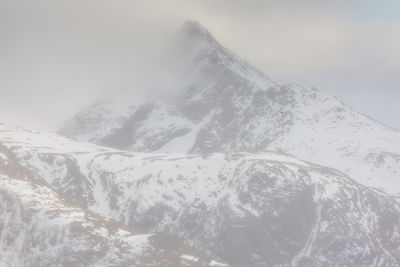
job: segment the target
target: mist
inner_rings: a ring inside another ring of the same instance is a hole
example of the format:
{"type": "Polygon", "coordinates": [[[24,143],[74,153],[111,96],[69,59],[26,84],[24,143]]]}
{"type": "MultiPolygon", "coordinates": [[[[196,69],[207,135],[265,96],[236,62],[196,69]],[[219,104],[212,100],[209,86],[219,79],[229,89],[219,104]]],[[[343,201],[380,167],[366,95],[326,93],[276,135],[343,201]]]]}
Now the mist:
{"type": "Polygon", "coordinates": [[[310,0],[146,0],[0,0],[0,266],[202,266],[217,267],[240,266],[400,266],[400,129],[400,11],[400,0],[342,0],[332,1],[310,0]]]}
{"type": "MultiPolygon", "coordinates": [[[[149,92],[147,87],[142,85],[150,69],[161,78],[159,84],[163,84],[167,75],[161,68],[155,69],[158,56],[162,54],[173,35],[186,20],[195,19],[201,23],[225,46],[263,71],[266,75],[280,83],[294,82],[317,87],[322,91],[338,97],[350,106],[384,123],[400,128],[399,108],[397,102],[400,96],[398,71],[400,67],[400,18],[397,12],[399,4],[395,1],[355,1],[351,2],[339,1],[335,5],[313,1],[298,2],[292,1],[182,1],[57,1],[42,0],[36,1],[16,1],[0,0],[0,7],[0,121],[39,129],[56,130],[74,113],[105,95],[111,95],[117,90],[129,90],[134,98],[149,92]]],[[[151,94],[168,93],[169,88],[159,88],[151,94]]]]}

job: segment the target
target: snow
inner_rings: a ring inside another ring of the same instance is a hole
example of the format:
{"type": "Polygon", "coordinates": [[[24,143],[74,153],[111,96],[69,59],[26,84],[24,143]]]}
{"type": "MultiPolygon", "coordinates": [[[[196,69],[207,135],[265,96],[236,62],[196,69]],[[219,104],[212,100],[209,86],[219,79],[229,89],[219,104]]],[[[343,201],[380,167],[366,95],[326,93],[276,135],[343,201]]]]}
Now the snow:
{"type": "Polygon", "coordinates": [[[0,159],[1,159],[5,162],[7,162],[7,158],[6,155],[5,155],[1,153],[0,154],[0,159]]]}
{"type": "Polygon", "coordinates": [[[217,261],[214,260],[210,262],[210,266],[225,267],[229,266],[228,265],[223,263],[221,263],[217,261]]]}
{"type": "MultiPolygon", "coordinates": [[[[182,151],[189,151],[194,144],[196,140],[197,135],[199,131],[209,120],[212,114],[207,115],[201,122],[197,123],[191,123],[188,121],[178,117],[172,117],[174,118],[169,117],[164,120],[171,121],[171,124],[181,125],[185,125],[186,127],[190,127],[190,132],[178,138],[173,139],[159,149],[154,151],[153,153],[166,153],[177,154],[182,151]]],[[[149,129],[154,125],[151,121],[145,123],[149,129]]]]}
{"type": "Polygon", "coordinates": [[[167,86],[177,89],[178,95],[164,100],[139,101],[121,97],[119,101],[106,101],[79,113],[91,127],[84,129],[70,127],[71,135],[80,140],[100,143],[103,138],[118,130],[121,125],[129,119],[140,104],[151,103],[154,107],[148,116],[135,127],[135,134],[130,144],[122,149],[131,151],[142,152],[186,154],[193,151],[198,153],[219,152],[229,153],[238,152],[262,153],[266,151],[272,151],[289,154],[298,159],[339,170],[365,185],[380,189],[394,196],[400,195],[400,132],[377,122],[351,109],[338,100],[315,89],[295,84],[277,84],[255,68],[218,43],[208,31],[195,23],[190,23],[184,27],[178,47],[180,52],[188,50],[181,60],[178,55],[173,61],[184,61],[182,73],[167,86]],[[174,135],[179,130],[188,130],[179,136],[174,135]],[[229,118],[221,118],[217,115],[223,113],[229,118]],[[227,134],[225,127],[232,131],[227,134]],[[196,118],[197,113],[203,114],[196,118]],[[74,130],[79,132],[73,135],[74,130]],[[233,118],[228,117],[232,113],[233,118]]]}
{"type": "Polygon", "coordinates": [[[189,255],[181,255],[181,257],[183,260],[194,261],[192,262],[197,262],[200,260],[198,259],[200,258],[189,255]]]}
{"type": "MultiPolygon", "coordinates": [[[[309,187],[313,187],[313,202],[316,206],[315,222],[298,254],[292,261],[293,265],[316,252],[321,233],[328,234],[335,226],[324,220],[326,202],[349,210],[352,216],[343,215],[347,224],[340,227],[360,226],[361,232],[353,231],[369,240],[380,215],[363,202],[369,195],[391,213],[398,208],[384,193],[362,187],[351,179],[369,187],[381,189],[392,196],[400,196],[400,132],[380,124],[349,108],[338,100],[313,89],[294,84],[278,85],[255,68],[220,45],[206,30],[195,23],[189,24],[189,44],[191,52],[185,59],[188,66],[185,79],[175,81],[177,88],[194,90],[183,103],[178,101],[151,101],[152,109],[136,127],[134,139],[126,149],[152,153],[128,153],[84,143],[75,142],[57,135],[0,124],[0,142],[14,153],[22,165],[32,172],[38,181],[45,182],[57,190],[72,191],[81,189],[92,198],[81,204],[105,219],[114,219],[128,224],[160,206],[168,214],[159,218],[151,230],[176,232],[190,244],[199,245],[199,240],[182,231],[177,224],[185,212],[196,214],[199,208],[211,213],[223,208],[231,220],[247,218],[262,219],[264,214],[279,217],[281,210],[271,208],[274,199],[279,203],[309,187]],[[72,162],[81,175],[67,177],[70,170],[67,162],[72,162]],[[193,148],[202,153],[204,149],[221,153],[187,155],[193,148]],[[185,106],[193,105],[193,113],[200,112],[202,116],[185,112],[185,106]],[[85,188],[74,188],[74,183],[85,183],[85,188]],[[202,134],[207,136],[199,146],[198,141],[202,134]],[[349,208],[341,202],[342,198],[349,201],[349,208]],[[72,186],[65,189],[63,182],[72,186]],[[227,118],[217,116],[227,113],[227,118]],[[225,127],[233,132],[225,133],[225,127]],[[256,100],[263,100],[258,106],[256,100]]],[[[79,221],[92,234],[108,239],[123,240],[140,253],[148,244],[148,235],[131,235],[129,231],[118,229],[115,236],[104,226],[95,227],[94,223],[86,220],[85,210],[64,205],[53,190],[0,174],[0,185],[30,207],[50,211],[59,211],[60,215],[46,222],[60,227],[79,221]]],[[[122,127],[146,101],[133,101],[122,97],[118,100],[96,104],[81,113],[66,126],[72,135],[82,141],[99,142],[122,127]]],[[[212,240],[218,234],[217,219],[213,217],[213,224],[207,222],[201,235],[212,240]]],[[[185,254],[180,256],[183,260],[197,262],[199,258],[185,254]]],[[[385,250],[384,245],[375,240],[374,248],[385,250]]],[[[212,260],[211,266],[226,266],[212,260]]],[[[0,153],[0,158],[5,162],[10,159],[0,153]]],[[[381,264],[382,258],[374,258],[375,264],[381,264]]],[[[260,259],[260,253],[252,253],[255,258],[260,259]]]]}
{"type": "MultiPolygon", "coordinates": [[[[282,211],[273,206],[289,199],[304,189],[312,186],[314,194],[312,201],[318,205],[317,218],[306,242],[294,261],[311,256],[320,244],[319,238],[321,233],[330,234],[335,228],[328,224],[321,210],[327,213],[325,203],[335,203],[346,197],[359,217],[345,219],[351,221],[353,225],[362,225],[362,232],[356,232],[363,235],[369,233],[374,224],[370,216],[378,216],[372,211],[364,212],[360,198],[376,192],[360,186],[338,171],[299,160],[288,154],[272,152],[254,153],[216,153],[200,155],[159,154],[124,152],[83,143],[79,143],[49,133],[25,130],[11,127],[0,127],[0,142],[19,158],[19,162],[43,178],[56,190],[65,190],[64,184],[68,171],[67,159],[75,165],[82,176],[73,176],[69,183],[84,182],[89,185],[83,189],[84,193],[93,197],[94,201],[83,199],[82,205],[87,205],[88,209],[97,213],[105,220],[117,220],[128,225],[138,220],[156,208],[162,207],[166,214],[157,218],[156,224],[150,226],[152,231],[166,231],[174,233],[191,244],[197,245],[198,240],[204,240],[212,247],[223,226],[218,224],[222,221],[215,216],[210,216],[200,228],[204,231],[194,240],[189,233],[182,230],[180,220],[189,214],[218,214],[222,207],[232,220],[244,220],[250,216],[254,220],[261,220],[267,216],[280,217],[282,211]],[[358,194],[357,201],[353,201],[353,196],[358,194]],[[115,207],[111,208],[112,200],[115,207]]],[[[8,185],[21,197],[50,209],[63,210],[62,215],[52,221],[57,225],[65,225],[79,220],[85,228],[93,234],[109,239],[123,240],[139,254],[147,249],[148,235],[130,235],[127,230],[117,229],[115,234],[110,233],[104,226],[98,227],[86,219],[83,211],[76,208],[67,208],[55,200],[55,191],[33,189],[22,182],[13,182],[8,185]],[[38,198],[37,192],[42,192],[38,198]]],[[[378,197],[374,196],[374,202],[382,197],[386,197],[382,192],[378,197]]],[[[79,190],[79,186],[70,190],[79,190]]],[[[186,261],[191,262],[187,256],[186,261]]]]}

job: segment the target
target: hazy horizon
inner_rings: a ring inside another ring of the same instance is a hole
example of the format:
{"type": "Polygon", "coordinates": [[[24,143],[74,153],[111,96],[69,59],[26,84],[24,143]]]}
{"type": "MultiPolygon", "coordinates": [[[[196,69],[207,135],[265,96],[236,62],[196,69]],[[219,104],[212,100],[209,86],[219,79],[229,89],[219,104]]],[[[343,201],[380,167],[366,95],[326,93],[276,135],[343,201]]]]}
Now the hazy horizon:
{"type": "Polygon", "coordinates": [[[400,98],[400,78],[398,74],[400,67],[400,24],[399,3],[395,1],[354,1],[350,3],[341,1],[330,4],[307,0],[301,4],[294,1],[216,1],[151,1],[84,1],[51,1],[43,0],[32,2],[21,0],[14,1],[0,0],[0,55],[2,59],[0,66],[0,121],[38,129],[56,130],[72,115],[95,100],[105,91],[127,88],[140,94],[140,88],[134,88],[135,73],[145,64],[145,54],[153,54],[164,45],[164,40],[187,20],[193,19],[198,21],[211,32],[220,43],[257,67],[272,79],[280,83],[293,82],[316,87],[323,92],[337,97],[351,107],[383,123],[400,129],[400,108],[397,103],[400,98]]]}

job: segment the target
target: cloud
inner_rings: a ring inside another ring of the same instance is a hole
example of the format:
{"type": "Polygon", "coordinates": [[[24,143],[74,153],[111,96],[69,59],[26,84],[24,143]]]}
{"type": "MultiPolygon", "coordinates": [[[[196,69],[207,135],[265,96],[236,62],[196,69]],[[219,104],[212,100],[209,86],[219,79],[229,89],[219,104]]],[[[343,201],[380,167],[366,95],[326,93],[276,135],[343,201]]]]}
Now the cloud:
{"type": "Polygon", "coordinates": [[[134,83],[150,55],[156,55],[165,44],[166,37],[188,19],[199,20],[226,46],[261,69],[272,78],[281,82],[294,81],[316,86],[322,90],[339,97],[356,108],[390,124],[400,126],[399,109],[397,103],[391,103],[391,99],[400,99],[399,76],[397,72],[400,68],[400,18],[397,12],[400,2],[392,0],[319,1],[315,0],[296,1],[242,0],[172,0],[168,1],[108,0],[36,0],[0,0],[0,94],[0,119],[39,128],[54,129],[77,110],[92,102],[100,93],[125,87],[140,93],[141,87],[134,83]],[[370,105],[376,99],[377,105],[370,105]]]}

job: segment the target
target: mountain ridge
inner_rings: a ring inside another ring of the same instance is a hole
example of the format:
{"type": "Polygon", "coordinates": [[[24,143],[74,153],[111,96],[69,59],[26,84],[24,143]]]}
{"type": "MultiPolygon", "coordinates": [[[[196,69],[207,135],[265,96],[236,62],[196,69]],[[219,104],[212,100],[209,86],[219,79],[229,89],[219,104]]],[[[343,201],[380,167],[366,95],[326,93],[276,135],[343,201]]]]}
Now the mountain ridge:
{"type": "Polygon", "coordinates": [[[55,190],[64,194],[71,200],[103,216],[110,217],[126,225],[134,225],[144,232],[165,232],[176,235],[187,244],[234,266],[254,266],[277,265],[288,266],[365,265],[378,266],[378,264],[396,265],[400,260],[400,206],[393,198],[384,193],[361,185],[339,171],[299,160],[287,155],[272,153],[255,154],[247,153],[184,155],[133,153],[80,143],[52,134],[3,126],[0,130],[0,142],[9,149],[24,165],[28,171],[44,178],[55,190]]]}
{"type": "MultiPolygon", "coordinates": [[[[177,76],[174,88],[180,88],[177,96],[168,100],[154,99],[133,104],[116,102],[110,102],[91,106],[71,119],[58,133],[80,140],[130,151],[145,152],[189,153],[281,151],[311,162],[341,170],[363,184],[385,190],[393,195],[400,195],[400,132],[380,123],[376,122],[346,106],[339,99],[327,95],[314,88],[306,87],[294,83],[278,85],[254,67],[238,57],[215,41],[209,42],[209,38],[193,38],[189,35],[188,40],[179,41],[182,47],[190,48],[178,50],[185,61],[181,74],[177,76]],[[119,111],[113,111],[117,106],[119,111]]],[[[189,23],[190,27],[196,28],[198,24],[189,23]]],[[[198,31],[203,32],[202,27],[198,31]]]]}
{"type": "MultiPolygon", "coordinates": [[[[65,266],[144,266],[148,265],[167,266],[229,266],[211,259],[194,249],[185,245],[173,236],[163,233],[143,233],[131,225],[127,226],[109,217],[105,217],[86,208],[77,198],[80,194],[84,195],[88,187],[76,188],[75,192],[67,190],[63,192],[50,185],[46,179],[36,172],[32,172],[29,168],[36,164],[26,165],[26,160],[34,154],[30,154],[26,159],[20,158],[12,151],[23,143],[32,140],[20,138],[28,133],[33,137],[41,135],[39,131],[28,130],[18,127],[0,125],[2,133],[11,131],[11,136],[5,140],[0,141],[0,217],[2,222],[0,226],[0,265],[23,266],[42,266],[46,265],[65,266]],[[12,147],[8,147],[7,142],[13,139],[17,141],[12,147]]],[[[78,144],[72,147],[65,143],[70,141],[60,136],[42,133],[43,138],[36,139],[34,144],[38,142],[43,145],[39,149],[46,151],[53,148],[56,143],[63,145],[67,149],[77,149],[82,145],[78,144]]],[[[89,177],[82,177],[77,170],[72,167],[70,175],[78,179],[86,179],[89,177]]],[[[89,144],[82,144],[83,147],[94,148],[89,144]]],[[[29,150],[33,147],[24,147],[29,150]]]]}

